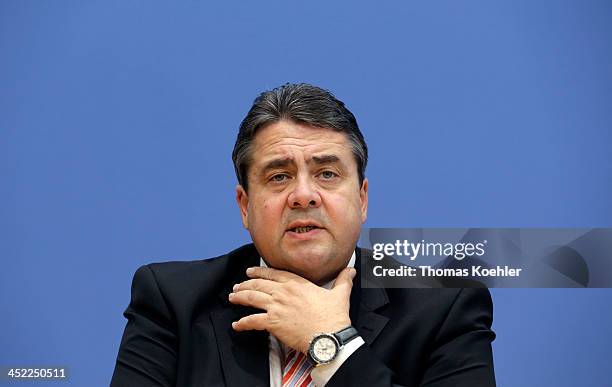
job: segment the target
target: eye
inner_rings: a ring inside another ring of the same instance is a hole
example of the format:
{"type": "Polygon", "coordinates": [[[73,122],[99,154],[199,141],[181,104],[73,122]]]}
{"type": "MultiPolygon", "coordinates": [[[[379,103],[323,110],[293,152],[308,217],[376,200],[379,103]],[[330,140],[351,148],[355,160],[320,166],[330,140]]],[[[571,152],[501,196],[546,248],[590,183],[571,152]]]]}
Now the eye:
{"type": "Polygon", "coordinates": [[[338,176],[339,175],[334,172],[329,170],[325,170],[320,173],[319,176],[326,180],[329,180],[334,178],[338,176]]]}
{"type": "Polygon", "coordinates": [[[273,175],[270,179],[270,181],[275,182],[281,182],[286,180],[290,177],[288,175],[283,173],[273,175]]]}

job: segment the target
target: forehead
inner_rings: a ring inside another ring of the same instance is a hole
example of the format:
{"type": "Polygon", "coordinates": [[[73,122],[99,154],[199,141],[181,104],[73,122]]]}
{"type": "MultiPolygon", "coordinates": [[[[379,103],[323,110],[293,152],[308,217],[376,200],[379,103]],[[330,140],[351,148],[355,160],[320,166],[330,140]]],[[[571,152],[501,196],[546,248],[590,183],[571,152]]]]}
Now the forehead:
{"type": "Polygon", "coordinates": [[[348,158],[352,159],[351,146],[346,134],[332,129],[315,127],[289,121],[280,121],[261,128],[256,135],[254,140],[252,152],[252,160],[253,164],[263,163],[272,158],[282,157],[285,158],[292,158],[300,156],[307,158],[324,153],[327,154],[332,153],[342,159],[348,158]]]}

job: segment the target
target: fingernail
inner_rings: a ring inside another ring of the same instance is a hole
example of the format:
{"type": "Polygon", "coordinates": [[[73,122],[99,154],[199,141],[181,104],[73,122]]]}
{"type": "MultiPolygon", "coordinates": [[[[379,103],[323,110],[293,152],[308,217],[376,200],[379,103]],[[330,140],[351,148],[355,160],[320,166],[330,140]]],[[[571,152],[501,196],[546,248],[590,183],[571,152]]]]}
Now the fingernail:
{"type": "Polygon", "coordinates": [[[228,299],[232,299],[234,295],[234,293],[230,293],[228,297],[230,298],[228,299]]]}
{"type": "Polygon", "coordinates": [[[255,269],[251,267],[246,270],[246,274],[251,274],[253,273],[255,269]]]}
{"type": "Polygon", "coordinates": [[[232,322],[232,328],[235,328],[237,324],[237,322],[232,322]]]}
{"type": "Polygon", "coordinates": [[[235,284],[232,289],[233,289],[234,292],[238,290],[239,286],[239,284],[235,284]]]}

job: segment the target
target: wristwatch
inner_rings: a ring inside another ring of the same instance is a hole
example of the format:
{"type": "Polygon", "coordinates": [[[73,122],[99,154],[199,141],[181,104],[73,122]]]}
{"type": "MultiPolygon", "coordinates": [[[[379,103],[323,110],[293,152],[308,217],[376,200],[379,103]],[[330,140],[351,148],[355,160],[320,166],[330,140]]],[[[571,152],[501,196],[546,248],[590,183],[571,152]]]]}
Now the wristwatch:
{"type": "Polygon", "coordinates": [[[350,326],[334,333],[322,333],[315,336],[310,343],[308,351],[308,356],[313,363],[315,367],[323,364],[327,364],[334,360],[337,355],[338,355],[340,348],[358,336],[359,334],[353,326],[350,326]]]}

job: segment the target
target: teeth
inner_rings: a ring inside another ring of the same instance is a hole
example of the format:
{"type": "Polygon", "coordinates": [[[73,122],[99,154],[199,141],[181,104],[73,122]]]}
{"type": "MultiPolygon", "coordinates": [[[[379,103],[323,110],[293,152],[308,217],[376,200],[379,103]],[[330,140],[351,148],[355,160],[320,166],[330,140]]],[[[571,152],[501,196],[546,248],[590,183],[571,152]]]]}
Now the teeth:
{"type": "Polygon", "coordinates": [[[294,229],[296,233],[304,233],[312,230],[316,228],[315,226],[307,226],[303,227],[297,227],[294,229]]]}

